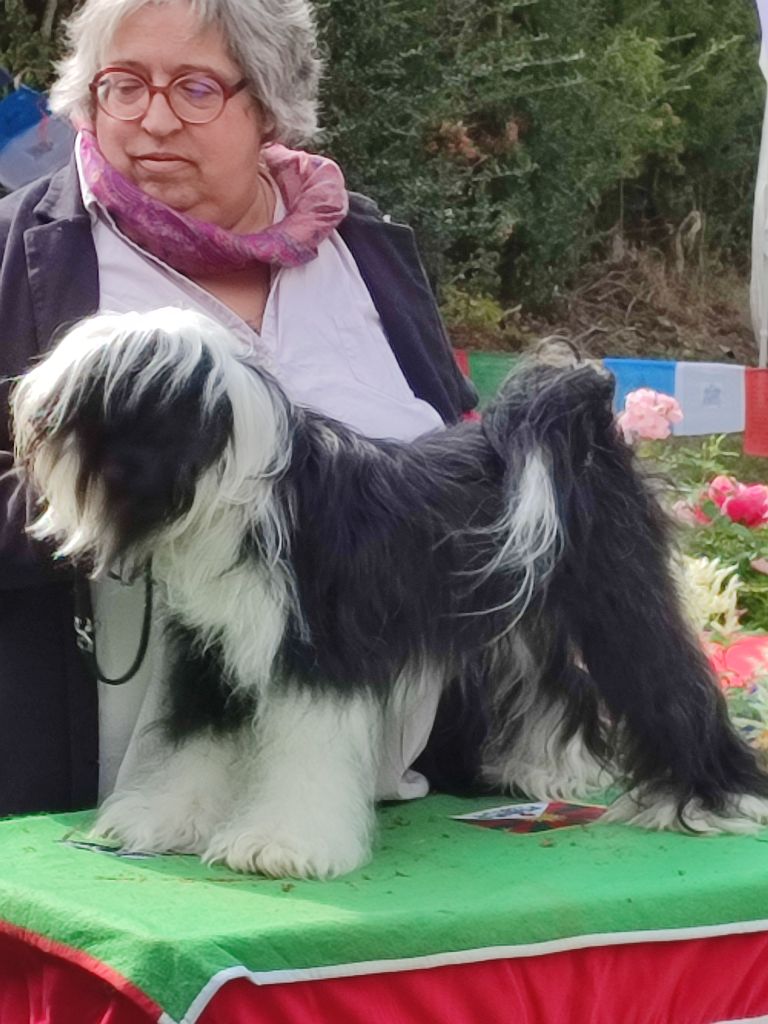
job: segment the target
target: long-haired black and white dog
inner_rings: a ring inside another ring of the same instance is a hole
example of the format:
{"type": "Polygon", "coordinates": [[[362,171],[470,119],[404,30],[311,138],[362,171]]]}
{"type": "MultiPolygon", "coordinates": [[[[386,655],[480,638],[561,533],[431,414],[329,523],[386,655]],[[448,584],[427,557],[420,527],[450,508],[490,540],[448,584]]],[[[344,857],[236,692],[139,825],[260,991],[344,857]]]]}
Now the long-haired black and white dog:
{"type": "Polygon", "coordinates": [[[463,677],[483,678],[495,721],[485,752],[486,780],[534,798],[585,795],[607,766],[628,791],[608,811],[612,820],[701,831],[744,831],[768,820],[768,779],[728,722],[722,697],[675,595],[664,516],[613,424],[611,379],[586,364],[560,368],[534,363],[511,377],[481,423],[467,423],[405,443],[367,439],[325,416],[293,405],[272,377],[239,361],[229,333],[200,315],[174,310],[86,319],[16,385],[13,402],[18,461],[41,496],[34,536],[56,540],[59,555],[85,563],[96,576],[115,566],[135,574],[152,558],[154,576],[163,586],[175,661],[168,673],[162,756],[102,807],[96,827],[137,848],[196,852],[240,870],[323,878],[352,870],[369,856],[375,784],[385,710],[404,696],[463,677]]]}

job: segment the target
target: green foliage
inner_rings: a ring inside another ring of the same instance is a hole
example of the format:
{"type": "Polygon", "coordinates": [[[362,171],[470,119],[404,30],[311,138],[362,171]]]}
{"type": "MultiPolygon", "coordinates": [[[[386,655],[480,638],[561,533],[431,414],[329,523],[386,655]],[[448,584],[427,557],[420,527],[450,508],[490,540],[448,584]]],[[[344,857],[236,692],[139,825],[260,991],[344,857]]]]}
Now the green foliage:
{"type": "Polygon", "coordinates": [[[745,455],[738,435],[704,435],[700,438],[680,437],[671,437],[663,442],[647,444],[643,450],[646,456],[654,461],[669,480],[673,481],[679,497],[688,497],[699,492],[702,487],[718,475],[731,476],[743,482],[759,481],[766,471],[763,460],[745,455]]]}
{"type": "Polygon", "coordinates": [[[52,38],[44,38],[40,31],[42,11],[35,10],[35,5],[21,0],[2,0],[0,7],[0,64],[29,86],[45,87],[50,79],[52,62],[56,55],[56,44],[52,38]]]}
{"type": "Polygon", "coordinates": [[[662,245],[694,208],[706,219],[706,245],[746,256],[753,181],[762,111],[762,81],[757,66],[756,16],[751,0],[652,0],[641,5],[613,0],[490,0],[473,4],[451,0],[359,0],[352,11],[344,0],[323,0],[319,9],[328,59],[326,98],[327,144],[343,161],[354,184],[373,193],[392,214],[416,224],[431,267],[440,281],[530,305],[549,303],[614,224],[662,245]]]}
{"type": "Polygon", "coordinates": [[[748,258],[752,199],[763,112],[764,82],[757,68],[758,27],[755,3],[750,0],[679,0],[653,0],[649,3],[628,5],[641,31],[664,39],[669,99],[681,120],[683,149],[678,174],[667,174],[652,160],[635,184],[634,197],[643,214],[678,222],[693,208],[707,215],[707,244],[744,266],[748,258]]]}
{"type": "Polygon", "coordinates": [[[504,319],[505,311],[498,301],[490,296],[482,294],[472,294],[454,286],[448,286],[444,289],[441,311],[447,324],[455,324],[487,332],[498,331],[504,319]]]}
{"type": "Polygon", "coordinates": [[[417,229],[430,270],[444,283],[472,280],[478,289],[498,291],[498,257],[523,209],[521,204],[532,165],[527,149],[519,144],[520,131],[509,96],[509,83],[515,82],[515,91],[529,91],[542,75],[527,37],[515,29],[516,15],[533,0],[490,0],[469,4],[460,0],[360,0],[352,6],[344,0],[323,0],[317,5],[328,62],[324,109],[325,145],[343,164],[352,185],[375,196],[393,217],[406,220],[417,229]]]}

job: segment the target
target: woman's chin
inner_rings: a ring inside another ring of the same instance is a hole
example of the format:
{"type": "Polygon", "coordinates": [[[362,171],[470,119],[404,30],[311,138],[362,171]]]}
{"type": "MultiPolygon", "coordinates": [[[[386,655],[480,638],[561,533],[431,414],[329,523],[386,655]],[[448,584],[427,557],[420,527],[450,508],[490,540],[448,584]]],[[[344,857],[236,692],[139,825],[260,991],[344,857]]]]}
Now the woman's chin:
{"type": "Polygon", "coordinates": [[[199,199],[189,188],[177,183],[152,178],[147,180],[140,180],[135,183],[147,195],[154,199],[179,212],[194,214],[194,208],[198,205],[199,199]]]}

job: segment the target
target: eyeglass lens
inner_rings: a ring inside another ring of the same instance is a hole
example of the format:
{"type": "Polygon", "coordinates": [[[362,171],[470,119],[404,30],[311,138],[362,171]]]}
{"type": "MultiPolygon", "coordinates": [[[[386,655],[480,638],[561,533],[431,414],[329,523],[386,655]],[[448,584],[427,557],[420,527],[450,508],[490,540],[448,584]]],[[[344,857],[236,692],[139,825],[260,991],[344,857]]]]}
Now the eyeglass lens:
{"type": "Polygon", "coordinates": [[[162,92],[176,116],[182,120],[194,123],[203,123],[214,118],[220,113],[225,101],[223,90],[216,80],[201,74],[190,74],[179,77],[166,86],[151,89],[143,78],[123,71],[116,71],[103,76],[97,83],[96,92],[99,105],[109,115],[122,120],[130,120],[143,116],[149,108],[153,91],[162,92]]]}

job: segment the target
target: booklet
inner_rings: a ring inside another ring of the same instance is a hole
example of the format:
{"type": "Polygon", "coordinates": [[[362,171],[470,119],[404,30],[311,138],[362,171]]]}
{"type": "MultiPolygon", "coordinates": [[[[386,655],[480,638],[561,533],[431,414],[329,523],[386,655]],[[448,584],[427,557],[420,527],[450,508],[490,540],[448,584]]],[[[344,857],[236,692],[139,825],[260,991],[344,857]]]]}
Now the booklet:
{"type": "Polygon", "coordinates": [[[499,829],[515,833],[529,833],[546,831],[559,828],[588,824],[600,818],[607,808],[601,805],[554,801],[535,802],[511,804],[452,817],[456,820],[486,828],[499,829]]]}

